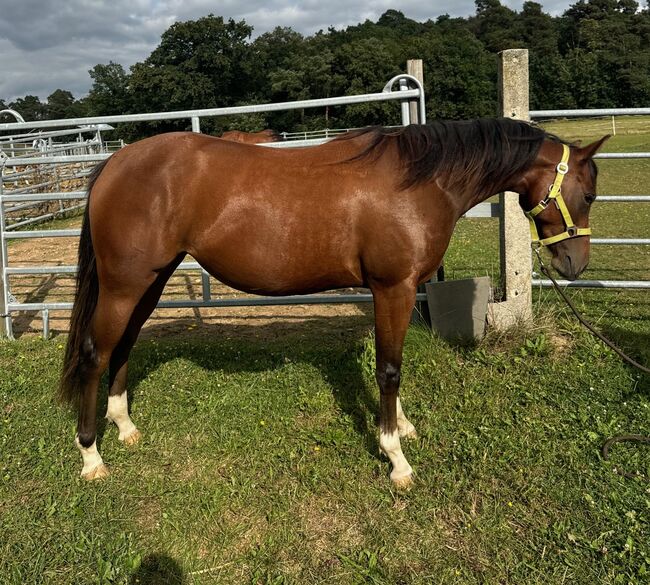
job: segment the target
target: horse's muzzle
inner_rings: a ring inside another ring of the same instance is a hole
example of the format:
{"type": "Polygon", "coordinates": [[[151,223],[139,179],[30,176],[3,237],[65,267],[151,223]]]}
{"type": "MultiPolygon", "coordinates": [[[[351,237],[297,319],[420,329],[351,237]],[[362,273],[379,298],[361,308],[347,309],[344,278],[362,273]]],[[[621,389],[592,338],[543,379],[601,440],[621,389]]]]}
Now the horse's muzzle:
{"type": "Polygon", "coordinates": [[[553,257],[551,263],[554,269],[563,277],[570,281],[576,280],[584,270],[587,264],[586,262],[579,264],[572,260],[572,257],[568,255],[558,255],[553,257]]]}

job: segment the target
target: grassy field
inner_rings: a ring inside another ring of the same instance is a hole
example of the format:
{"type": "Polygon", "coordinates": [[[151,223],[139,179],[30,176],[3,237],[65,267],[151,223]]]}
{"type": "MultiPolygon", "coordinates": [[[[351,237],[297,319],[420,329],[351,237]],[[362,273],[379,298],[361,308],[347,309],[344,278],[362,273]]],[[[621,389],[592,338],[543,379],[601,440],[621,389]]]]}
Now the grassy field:
{"type": "MultiPolygon", "coordinates": [[[[52,403],[65,338],[44,341],[34,336],[0,344],[0,585],[9,584],[356,584],[642,584],[650,582],[650,490],[644,478],[626,479],[613,472],[618,467],[650,475],[647,447],[618,445],[607,463],[598,455],[605,438],[618,433],[647,433],[650,426],[650,378],[632,370],[568,319],[550,290],[536,291],[535,326],[490,336],[475,348],[456,348],[413,326],[406,341],[402,402],[420,437],[403,445],[417,476],[413,490],[401,494],[391,491],[387,461],[378,455],[372,335],[364,332],[370,316],[349,317],[351,333],[328,336],[328,323],[308,322],[300,333],[288,334],[280,323],[236,335],[215,326],[212,338],[146,339],[135,348],[130,375],[133,419],[145,436],[140,445],[128,450],[118,442],[115,428],[100,424],[100,448],[113,473],[106,481],[88,484],[77,477],[81,460],[73,445],[75,416],[52,403]]],[[[646,291],[571,291],[582,309],[636,357],[650,363],[650,302],[646,291]]],[[[466,220],[460,224],[446,262],[449,276],[498,274],[496,228],[492,220],[466,220]]],[[[587,277],[650,279],[650,261],[641,248],[595,249],[587,277]]],[[[596,206],[593,224],[596,234],[648,237],[649,211],[638,205],[596,206]]],[[[600,193],[648,193],[649,161],[601,163],[600,193]]],[[[634,120],[627,134],[622,120],[608,150],[650,150],[650,135],[637,133],[634,120]]],[[[567,138],[592,137],[601,130],[580,122],[550,128],[567,138]]]]}

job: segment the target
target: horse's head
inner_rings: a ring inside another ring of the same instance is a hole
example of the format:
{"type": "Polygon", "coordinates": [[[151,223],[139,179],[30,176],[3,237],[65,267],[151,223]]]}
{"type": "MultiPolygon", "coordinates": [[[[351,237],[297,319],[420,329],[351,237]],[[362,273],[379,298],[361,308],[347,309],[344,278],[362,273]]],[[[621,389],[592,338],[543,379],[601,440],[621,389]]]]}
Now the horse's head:
{"type": "Polygon", "coordinates": [[[531,224],[531,232],[534,241],[549,248],[552,255],[552,265],[561,276],[574,281],[585,269],[589,260],[590,239],[589,216],[591,204],[595,199],[597,170],[593,157],[609,135],[585,147],[571,146],[549,140],[544,141],[534,164],[525,175],[520,202],[531,224]]]}

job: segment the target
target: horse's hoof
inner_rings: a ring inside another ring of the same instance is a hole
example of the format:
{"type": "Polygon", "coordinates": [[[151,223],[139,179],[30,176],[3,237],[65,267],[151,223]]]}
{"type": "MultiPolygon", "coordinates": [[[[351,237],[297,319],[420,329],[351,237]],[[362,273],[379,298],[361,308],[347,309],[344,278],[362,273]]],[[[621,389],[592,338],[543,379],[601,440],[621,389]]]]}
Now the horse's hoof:
{"type": "Polygon", "coordinates": [[[109,476],[110,474],[108,467],[102,463],[93,468],[89,471],[85,473],[82,472],[81,477],[87,481],[91,481],[103,479],[109,476]]]}
{"type": "Polygon", "coordinates": [[[125,436],[119,439],[127,446],[132,446],[138,443],[142,437],[142,435],[136,427],[135,429],[125,436]]]}
{"type": "Polygon", "coordinates": [[[403,438],[408,440],[417,439],[418,435],[416,429],[413,427],[409,428],[404,431],[399,433],[400,438],[403,438]]]}
{"type": "Polygon", "coordinates": [[[391,478],[394,488],[399,491],[409,491],[413,484],[413,476],[414,475],[410,474],[403,477],[395,479],[391,478]]]}

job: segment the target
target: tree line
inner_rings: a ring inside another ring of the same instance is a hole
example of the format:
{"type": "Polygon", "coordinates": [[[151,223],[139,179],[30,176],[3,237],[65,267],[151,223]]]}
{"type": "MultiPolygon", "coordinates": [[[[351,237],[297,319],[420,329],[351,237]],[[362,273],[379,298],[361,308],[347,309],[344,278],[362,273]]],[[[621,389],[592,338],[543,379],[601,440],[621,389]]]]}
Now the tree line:
{"type": "MultiPolygon", "coordinates": [[[[31,94],[7,104],[0,100],[0,108],[13,107],[29,120],[206,108],[319,98],[380,91],[387,79],[403,71],[408,58],[422,58],[424,65],[428,117],[449,119],[496,115],[497,111],[497,53],[503,49],[526,48],[530,51],[531,108],[536,109],[649,106],[650,102],[650,5],[641,8],[635,0],[579,0],[558,17],[547,14],[540,3],[527,0],[520,11],[514,11],[495,0],[475,0],[475,15],[463,19],[446,15],[421,23],[396,10],[388,10],[375,23],[369,20],[342,30],[329,29],[307,37],[289,28],[280,27],[252,39],[253,27],[245,22],[210,15],[191,21],[175,23],[162,34],[160,44],[149,56],[126,71],[119,63],[98,64],[89,72],[93,83],[88,95],[78,100],[67,90],[57,89],[43,102],[31,94]]],[[[218,133],[228,129],[298,131],[320,128],[355,127],[376,123],[397,123],[399,119],[395,104],[379,103],[334,108],[261,114],[202,121],[202,131],[218,133]]],[[[184,122],[120,125],[119,133],[125,138],[136,138],[154,132],[186,128],[184,122]]]]}

